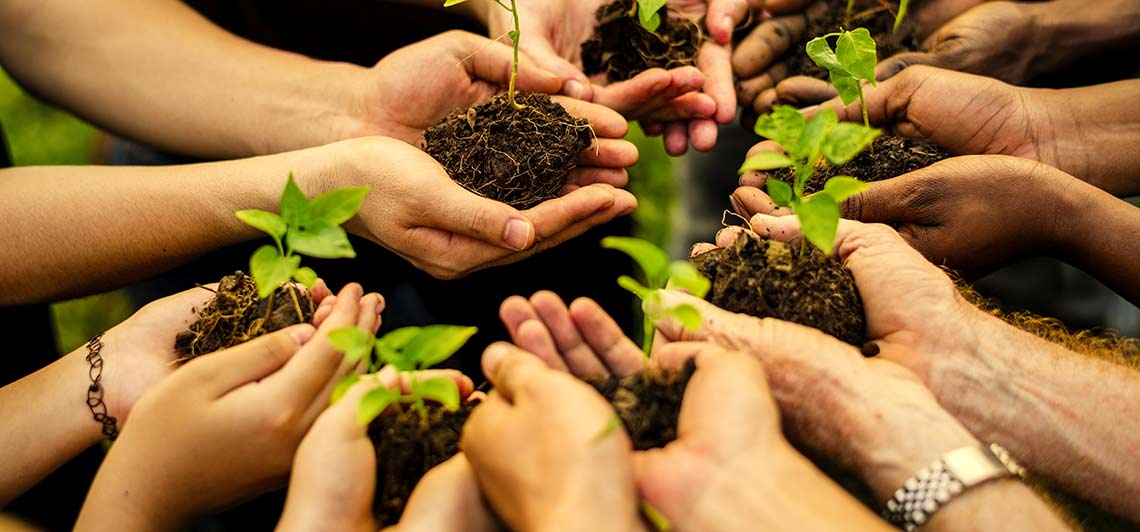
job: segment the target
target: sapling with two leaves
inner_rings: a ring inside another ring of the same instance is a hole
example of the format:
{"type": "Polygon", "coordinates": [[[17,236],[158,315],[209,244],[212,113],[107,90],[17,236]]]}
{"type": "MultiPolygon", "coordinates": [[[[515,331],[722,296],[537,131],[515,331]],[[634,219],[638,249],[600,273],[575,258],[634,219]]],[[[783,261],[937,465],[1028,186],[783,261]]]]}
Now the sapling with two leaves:
{"type": "Polygon", "coordinates": [[[805,197],[804,186],[823,162],[833,165],[846,163],[867,147],[881,134],[879,130],[849,122],[839,122],[833,108],[820,109],[809,121],[797,110],[789,106],[776,106],[771,114],[760,117],[755,126],[756,133],[780,144],[787,153],[762,152],[746,160],[740,170],[742,174],[749,171],[766,171],[791,167],[794,172],[793,186],[772,177],[767,178],[767,192],[777,206],[790,207],[799,219],[804,237],[827,254],[831,252],[840,216],[839,205],[846,199],[866,189],[867,185],[850,176],[837,176],[830,178],[819,192],[805,197]]]}
{"type": "Polygon", "coordinates": [[[862,85],[864,81],[877,86],[875,71],[877,60],[876,43],[866,28],[858,28],[854,30],[828,34],[811,40],[806,44],[806,52],[817,65],[828,70],[831,83],[835,88],[844,104],[849,105],[857,99],[860,103],[865,126],[870,127],[862,85]],[[830,44],[828,38],[836,37],[836,44],[833,50],[830,44]]]}
{"type": "Polygon", "coordinates": [[[668,317],[675,319],[687,329],[694,330],[701,325],[701,317],[697,308],[686,304],[662,310],[660,291],[667,288],[683,289],[697,297],[704,297],[710,288],[710,282],[688,261],[671,261],[665,252],[650,242],[641,239],[625,237],[606,237],[600,243],[605,248],[620,251],[631,257],[639,267],[645,279],[645,285],[627,275],[619,277],[618,284],[642,300],[644,313],[643,334],[643,350],[648,357],[652,349],[656,321],[668,317]]]}

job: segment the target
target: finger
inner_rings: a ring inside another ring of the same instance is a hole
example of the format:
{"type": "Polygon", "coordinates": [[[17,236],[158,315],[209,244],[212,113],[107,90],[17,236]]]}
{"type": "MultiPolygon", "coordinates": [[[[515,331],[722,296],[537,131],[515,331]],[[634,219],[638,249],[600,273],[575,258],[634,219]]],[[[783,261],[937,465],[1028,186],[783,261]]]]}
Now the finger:
{"type": "Polygon", "coordinates": [[[262,381],[263,385],[275,388],[278,396],[307,405],[312,404],[329,383],[339,378],[342,372],[347,372],[343,355],[333,348],[327,338],[331,331],[347,327],[355,327],[358,321],[363,290],[359,284],[351,283],[343,288],[337,296],[337,302],[333,311],[317,330],[312,340],[305,345],[295,357],[279,371],[262,381]]]}
{"type": "Polygon", "coordinates": [[[482,363],[485,375],[495,388],[495,391],[507,401],[513,403],[523,395],[537,392],[541,385],[540,378],[551,370],[541,360],[513,345],[501,342],[497,342],[489,346],[484,353],[482,363]]]}
{"type": "Polygon", "coordinates": [[[661,135],[665,126],[661,122],[650,120],[641,120],[639,123],[645,135],[652,137],[661,135]]]}
{"type": "Polygon", "coordinates": [[[774,88],[780,82],[787,78],[788,72],[786,64],[782,62],[776,64],[760,75],[755,77],[739,81],[736,86],[736,91],[738,99],[744,104],[754,101],[763,91],[774,88]]]}
{"type": "MultiPolygon", "coordinates": [[[[704,75],[705,79],[705,94],[711,97],[717,107],[713,117],[718,124],[729,124],[735,118],[737,106],[731,63],[730,50],[725,46],[708,42],[701,46],[697,60],[697,66],[704,75]]],[[[744,0],[735,0],[742,4],[744,0]]]]}
{"type": "Polygon", "coordinates": [[[801,107],[810,106],[819,104],[837,96],[838,94],[833,86],[826,81],[804,76],[792,76],[778,83],[776,87],[778,103],[801,107]]]}
{"type": "Polygon", "coordinates": [[[433,227],[470,238],[492,246],[514,251],[521,251],[533,245],[535,238],[535,228],[533,223],[516,209],[505,204],[474,194],[448,178],[436,192],[437,201],[441,208],[433,212],[424,213],[430,220],[433,227]]]}
{"type": "Polygon", "coordinates": [[[752,103],[752,112],[758,115],[764,115],[770,113],[775,105],[779,104],[779,95],[776,88],[763,90],[752,103]]]}
{"type": "Polygon", "coordinates": [[[689,92],[653,107],[647,105],[644,111],[631,115],[638,118],[647,118],[657,121],[668,122],[702,118],[711,118],[716,114],[717,104],[709,95],[698,92],[689,92]]]}
{"type": "Polygon", "coordinates": [[[806,18],[802,13],[788,16],[775,17],[761,23],[736,45],[731,60],[733,71],[738,78],[754,78],[769,68],[795,44],[799,42],[807,27],[806,18]]]}
{"type": "Polygon", "coordinates": [[[715,244],[703,242],[700,242],[693,245],[690,251],[690,257],[696,257],[705,253],[718,249],[715,244]]]}
{"type": "Polygon", "coordinates": [[[594,141],[592,145],[581,153],[578,159],[578,164],[582,167],[595,167],[611,169],[624,169],[636,164],[639,155],[636,146],[632,143],[624,140],[600,138],[594,141]]]}
{"type": "Polygon", "coordinates": [[[710,34],[716,42],[722,45],[730,43],[733,32],[738,25],[743,22],[748,14],[748,5],[746,0],[709,0],[706,18],[706,25],[710,34]]]}
{"type": "Polygon", "coordinates": [[[313,287],[309,290],[310,296],[315,304],[319,305],[326,298],[333,295],[331,291],[323,279],[318,278],[313,287]]]}
{"type": "Polygon", "coordinates": [[[739,237],[740,233],[745,231],[747,229],[737,226],[729,226],[731,227],[726,227],[718,231],[716,235],[715,242],[718,247],[729,247],[739,237]]]}
{"type": "Polygon", "coordinates": [[[595,103],[559,96],[552,99],[562,105],[570,115],[588,120],[595,136],[600,139],[622,139],[628,131],[628,123],[622,115],[610,108],[595,103]]]}
{"type": "Polygon", "coordinates": [[[876,67],[875,72],[877,80],[882,81],[892,78],[911,66],[923,65],[934,67],[942,67],[943,65],[938,56],[930,53],[916,52],[903,52],[892,56],[879,63],[876,67]]]}
{"type": "Polygon", "coordinates": [[[603,184],[618,188],[623,188],[627,186],[629,182],[629,176],[627,170],[623,169],[607,168],[578,168],[573,171],[567,185],[569,188],[565,190],[563,194],[571,192],[584,186],[588,186],[594,184],[603,184]]]}
{"type": "Polygon", "coordinates": [[[705,443],[709,449],[721,456],[732,456],[742,449],[753,447],[764,440],[771,441],[780,438],[778,409],[770,391],[763,367],[757,358],[735,350],[728,350],[713,344],[706,343],[696,351],[696,369],[686,387],[678,422],[678,439],[705,443]],[[732,408],[726,408],[723,394],[726,389],[734,390],[732,408]]]}
{"type": "Polygon", "coordinates": [[[371,391],[389,385],[374,375],[362,377],[359,381],[353,384],[336,403],[323,410],[313,430],[317,430],[318,425],[322,430],[336,430],[341,438],[346,440],[363,437],[367,434],[367,424],[361,424],[358,419],[359,405],[366,394],[371,391]]]}
{"type": "Polygon", "coordinates": [[[195,379],[204,385],[211,397],[220,397],[241,386],[258,380],[277,371],[289,361],[303,345],[310,341],[314,333],[314,329],[311,325],[301,324],[282,329],[228,349],[199,357],[189,362],[178,372],[186,378],[195,379]]]}
{"type": "Polygon", "coordinates": [[[719,130],[719,126],[715,121],[706,119],[696,119],[688,122],[688,135],[689,141],[694,149],[703,152],[707,152],[711,150],[715,147],[719,130]]]}
{"type": "Polygon", "coordinates": [[[526,320],[540,320],[540,318],[528,299],[518,295],[507,298],[500,306],[499,317],[512,339],[517,345],[517,339],[516,334],[518,329],[526,320]]]}
{"type": "Polygon", "coordinates": [[[313,315],[312,323],[315,327],[319,327],[332,311],[335,306],[337,296],[333,295],[323,299],[313,315]]]}
{"type": "MultiPolygon", "coordinates": [[[[552,73],[561,80],[561,94],[577,99],[589,101],[593,98],[592,86],[587,76],[577,67],[565,59],[552,47],[550,42],[531,35],[525,42],[525,58],[520,59],[525,63],[532,60],[534,64],[552,73]]],[[[519,80],[520,84],[519,90],[536,90],[524,88],[521,84],[522,73],[520,64],[519,80]]],[[[558,90],[548,91],[552,93],[558,90]]]]}
{"type": "Polygon", "coordinates": [[[627,117],[636,119],[649,118],[660,121],[669,119],[670,116],[682,116],[696,114],[707,117],[712,116],[715,111],[715,102],[710,98],[694,98],[705,85],[704,73],[694,67],[685,67],[667,71],[659,68],[647,70],[626,81],[609,85],[595,91],[595,102],[613,109],[627,117]],[[667,109],[669,114],[662,114],[667,109]]]}
{"type": "MultiPolygon", "coordinates": [[[[514,59],[514,51],[512,46],[467,32],[452,32],[447,35],[453,38],[453,55],[458,59],[472,79],[485,81],[501,86],[508,86],[514,59]]],[[[552,94],[557,92],[563,85],[559,74],[546,69],[538,64],[529,57],[520,57],[518,76],[516,82],[519,90],[552,94]]]]}
{"type": "Polygon", "coordinates": [[[578,298],[569,307],[569,316],[575,327],[582,335],[592,352],[598,356],[610,373],[619,379],[639,372],[644,368],[645,358],[643,351],[626,336],[619,325],[594,300],[587,298],[578,298]]]}
{"type": "Polygon", "coordinates": [[[726,331],[735,331],[747,334],[752,333],[759,325],[760,320],[748,316],[732,313],[719,308],[704,300],[690,295],[671,290],[661,291],[661,296],[656,303],[659,307],[649,313],[657,315],[661,311],[683,305],[689,305],[697,309],[702,319],[702,326],[695,330],[688,330],[672,319],[658,320],[657,327],[664,339],[675,342],[710,341],[716,338],[715,333],[726,331]]]}
{"type": "Polygon", "coordinates": [[[664,136],[664,145],[667,153],[674,157],[683,155],[688,150],[688,135],[687,124],[683,122],[671,122],[666,125],[664,136]]]}
{"type": "Polygon", "coordinates": [[[549,368],[566,372],[570,370],[545,323],[540,319],[523,321],[518,330],[518,338],[515,343],[517,347],[536,356],[546,364],[549,368]]]}
{"type": "Polygon", "coordinates": [[[570,373],[580,378],[608,378],[610,373],[600,358],[583,339],[577,326],[571,318],[569,310],[559,296],[550,291],[540,291],[531,297],[531,302],[539,315],[570,373]]]}
{"type": "Polygon", "coordinates": [[[466,532],[490,532],[500,529],[485,504],[472,466],[462,452],[433,468],[419,481],[411,495],[397,527],[388,530],[404,532],[421,531],[444,531],[457,529],[456,517],[462,517],[463,522],[460,528],[466,532]]]}
{"type": "Polygon", "coordinates": [[[784,216],[791,215],[792,211],[788,208],[780,207],[776,206],[769,196],[761,190],[757,188],[749,186],[745,186],[739,188],[732,193],[732,202],[739,214],[748,219],[752,218],[755,214],[766,214],[772,216],[784,216]]]}

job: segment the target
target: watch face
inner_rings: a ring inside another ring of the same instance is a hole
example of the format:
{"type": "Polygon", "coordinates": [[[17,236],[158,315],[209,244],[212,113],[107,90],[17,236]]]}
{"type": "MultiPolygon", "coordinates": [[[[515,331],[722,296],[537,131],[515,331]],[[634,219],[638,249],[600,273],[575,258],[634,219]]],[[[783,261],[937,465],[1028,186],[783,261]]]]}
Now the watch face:
{"type": "Polygon", "coordinates": [[[974,446],[955,450],[944,456],[943,461],[947,470],[951,472],[965,487],[970,487],[990,479],[1014,475],[988,447],[974,446]]]}

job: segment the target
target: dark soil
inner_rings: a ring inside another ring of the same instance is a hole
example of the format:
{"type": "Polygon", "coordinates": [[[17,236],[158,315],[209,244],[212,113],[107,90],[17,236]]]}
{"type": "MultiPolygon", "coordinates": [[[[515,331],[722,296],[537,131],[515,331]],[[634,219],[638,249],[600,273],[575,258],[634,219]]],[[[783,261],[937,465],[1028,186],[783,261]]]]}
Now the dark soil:
{"type": "MultiPolygon", "coordinates": [[[[828,79],[828,71],[816,65],[807,54],[804,48],[807,42],[816,37],[843,30],[852,30],[859,27],[867,28],[876,41],[878,58],[881,60],[900,52],[919,50],[920,43],[917,38],[915,28],[909,18],[904,21],[897,34],[892,32],[894,23],[894,11],[897,7],[897,2],[890,2],[891,10],[886,9],[883,4],[876,0],[857,0],[850,25],[844,27],[846,8],[846,0],[825,0],[828,6],[823,15],[808,22],[804,37],[798,45],[792,47],[792,52],[786,59],[789,75],[802,75],[824,80],[828,79]]],[[[834,38],[830,41],[834,49],[834,38]]]]}
{"type": "Polygon", "coordinates": [[[514,109],[505,94],[497,96],[488,103],[462,111],[457,111],[426,131],[425,151],[442,164],[456,182],[475,193],[520,209],[526,209],[558,196],[576,165],[580,153],[592,144],[593,133],[587,120],[573,117],[560,105],[544,94],[519,93],[515,96],[524,109],[514,109]]]}
{"type": "Polygon", "coordinates": [[[238,271],[220,281],[214,298],[197,312],[198,320],[176,336],[175,351],[180,360],[185,360],[238,345],[257,337],[295,324],[310,322],[315,309],[311,297],[291,285],[280,287],[266,299],[259,300],[256,287],[252,277],[238,271]]]}
{"type": "Polygon", "coordinates": [[[693,258],[693,263],[713,284],[707,297],[710,302],[729,311],[743,313],[758,317],[772,317],[817,328],[850,344],[861,347],[866,341],[865,333],[866,325],[864,309],[851,272],[835,259],[825,255],[812,245],[797,246],[759,237],[745,232],[729,247],[716,249],[693,258]]]}
{"type": "Polygon", "coordinates": [[[604,381],[590,382],[614,407],[632,441],[634,450],[643,450],[662,447],[676,439],[678,418],[685,388],[695,369],[695,364],[691,359],[681,370],[650,370],[620,379],[611,378],[604,381]]]}
{"type": "Polygon", "coordinates": [[[589,75],[604,73],[609,83],[625,81],[644,71],[654,68],[669,69],[695,65],[697,54],[704,38],[701,29],[704,21],[694,22],[684,18],[668,17],[663,13],[658,13],[662,18],[661,26],[654,32],[650,32],[642,27],[636,15],[628,16],[636,0],[617,0],[599,8],[595,15],[598,25],[593,36],[582,44],[581,55],[585,73],[589,75]]]}
{"type": "MultiPolygon", "coordinates": [[[[805,193],[809,194],[821,190],[828,179],[837,175],[851,176],[865,182],[871,182],[890,179],[929,166],[952,156],[949,152],[930,141],[890,136],[876,138],[871,149],[866,149],[850,161],[838,166],[820,166],[805,185],[805,193]]],[[[794,181],[794,171],[789,169],[782,169],[771,172],[772,176],[791,185],[794,181]]]]}

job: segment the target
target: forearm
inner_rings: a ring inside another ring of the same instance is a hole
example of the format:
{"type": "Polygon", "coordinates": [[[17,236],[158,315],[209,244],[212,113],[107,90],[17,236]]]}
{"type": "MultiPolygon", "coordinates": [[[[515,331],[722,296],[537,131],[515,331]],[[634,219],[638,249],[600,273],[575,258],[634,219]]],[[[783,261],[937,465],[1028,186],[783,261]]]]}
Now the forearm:
{"type": "Polygon", "coordinates": [[[245,208],[275,211],[288,174],[294,171],[305,193],[313,194],[331,166],[338,144],[332,146],[236,161],[165,167],[22,167],[0,171],[0,220],[6,229],[0,240],[0,260],[6,265],[0,271],[0,305],[50,301],[101,291],[143,279],[220,248],[258,237],[259,233],[236,219],[234,212],[245,208]]]}
{"type": "Polygon", "coordinates": [[[102,424],[95,421],[86,403],[89,382],[85,348],[81,348],[49,366],[0,390],[0,423],[5,429],[0,435],[0,450],[5,458],[0,463],[0,509],[81,452],[101,440],[102,424]]]}
{"type": "Polygon", "coordinates": [[[1035,74],[1054,72],[1073,64],[1082,58],[1107,53],[1115,53],[1135,47],[1140,34],[1140,5],[1131,0],[1055,0],[1049,2],[1027,3],[1022,5],[1033,18],[1037,38],[1038,50],[1033,63],[1035,74]]]}
{"type": "Polygon", "coordinates": [[[1087,272],[1134,304],[1140,304],[1140,263],[1134,259],[1140,255],[1140,242],[1135,237],[1140,231],[1140,209],[1130,203],[1116,198],[1105,192],[1093,189],[1086,192],[1063,224],[1066,234],[1065,241],[1055,249],[1063,250],[1059,258],[1087,272]]]}
{"type": "Polygon", "coordinates": [[[251,43],[223,31],[180,2],[172,0],[118,0],[109,4],[68,0],[17,0],[0,4],[0,62],[23,86],[110,131],[172,151],[209,158],[241,157],[311,147],[358,134],[365,128],[357,123],[353,92],[364,69],[353,65],[318,61],[251,43]]]}
{"type": "Polygon", "coordinates": [[[970,330],[962,333],[975,339],[973,351],[942,356],[933,365],[927,380],[940,402],[981,440],[1002,445],[1033,474],[1069,493],[1085,499],[1112,513],[1140,522],[1140,509],[1134,502],[1140,499],[1140,465],[1135,458],[1140,450],[1140,433],[1127,429],[1140,412],[1140,375],[1128,369],[1079,355],[1010,326],[996,318],[973,309],[970,330]]]}

